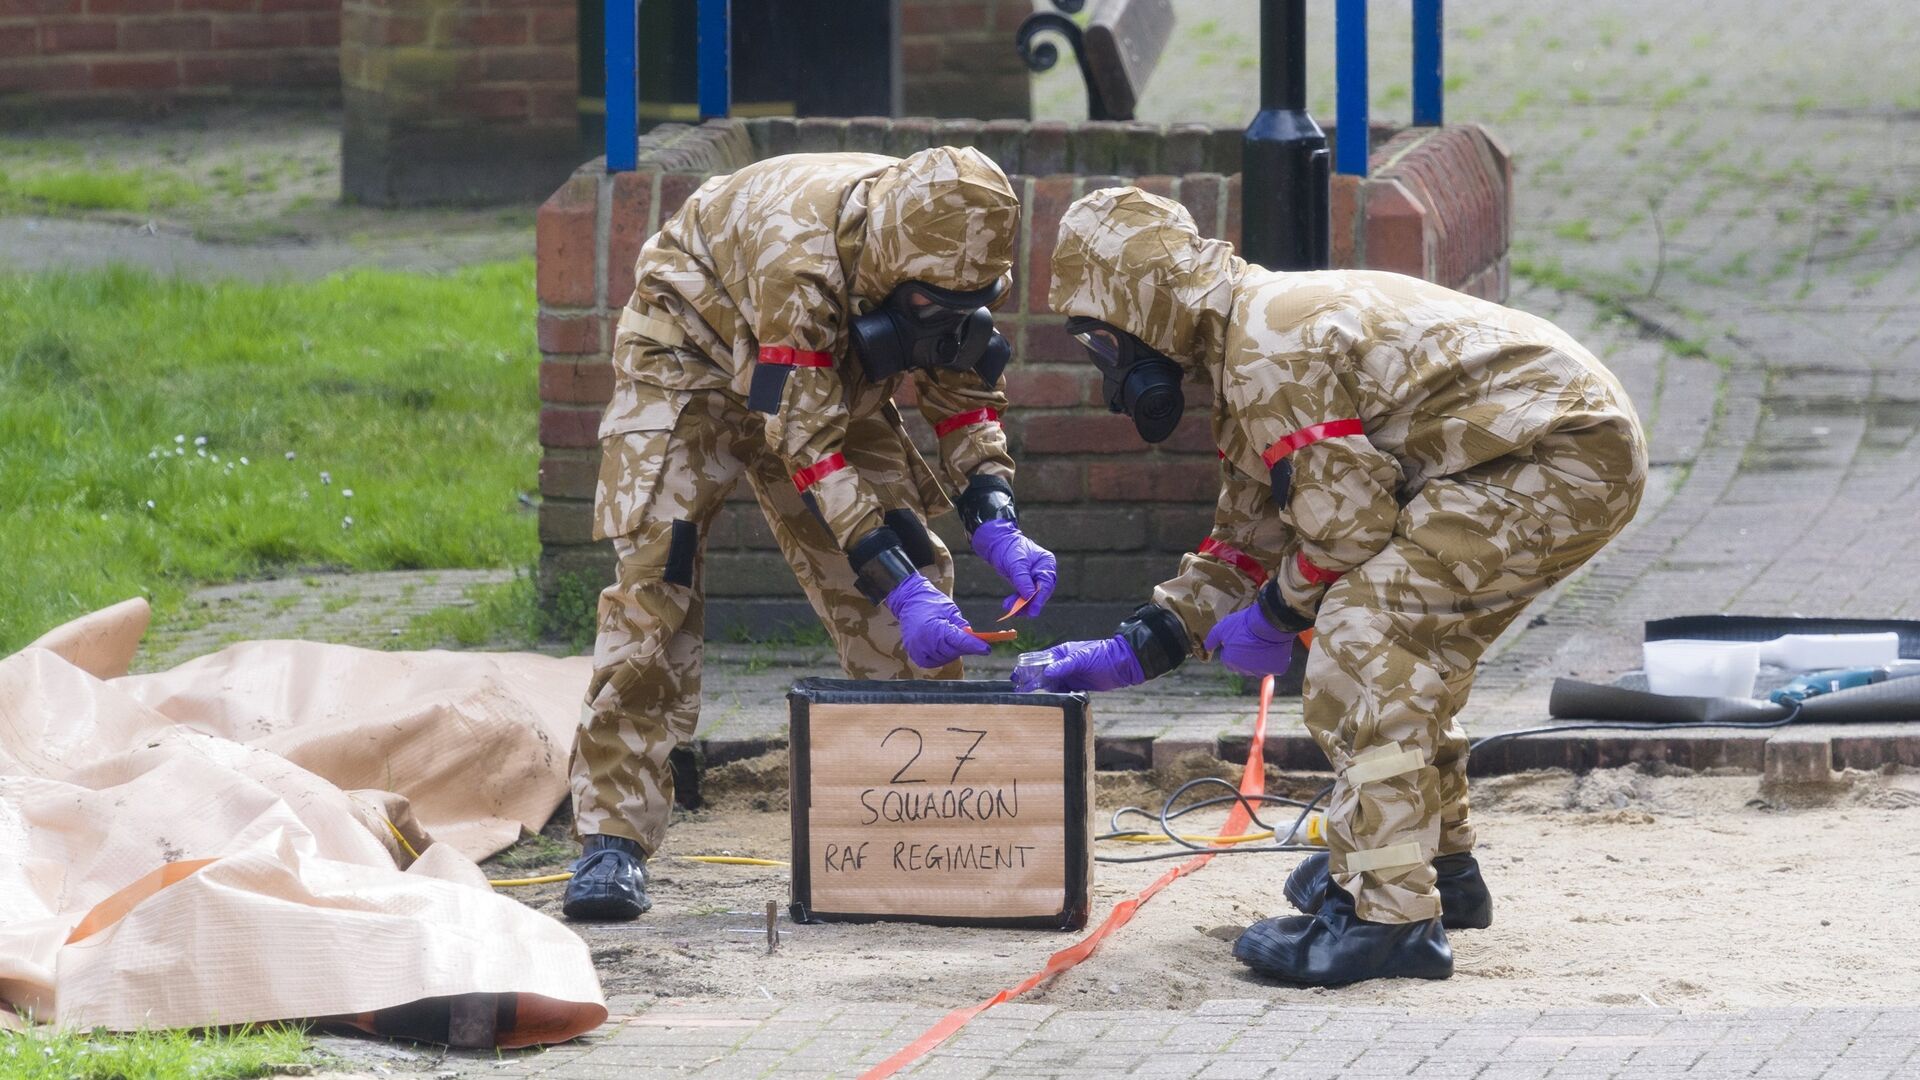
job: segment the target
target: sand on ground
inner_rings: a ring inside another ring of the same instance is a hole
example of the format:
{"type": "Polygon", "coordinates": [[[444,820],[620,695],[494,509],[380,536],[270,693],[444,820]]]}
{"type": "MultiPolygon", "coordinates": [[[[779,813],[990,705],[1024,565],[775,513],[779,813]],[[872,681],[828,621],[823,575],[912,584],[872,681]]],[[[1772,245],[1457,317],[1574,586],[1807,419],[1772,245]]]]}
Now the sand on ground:
{"type": "MultiPolygon", "coordinates": [[[[1478,780],[1473,787],[1479,858],[1496,900],[1492,929],[1451,933],[1457,972],[1448,982],[1382,981],[1335,990],[1290,989],[1254,979],[1229,953],[1230,928],[1289,911],[1280,887],[1299,856],[1281,853],[1222,857],[1163,891],[1085,962],[1022,999],[1079,1009],[1180,1008],[1219,998],[1262,998],[1465,1012],[1494,1007],[1677,1006],[1691,1011],[1774,1005],[1910,1003],[1920,997],[1920,839],[1920,773],[1853,774],[1847,788],[1817,792],[1767,792],[1753,775],[1699,775],[1655,767],[1605,770],[1579,776],[1554,770],[1478,780]]],[[[766,956],[763,909],[770,899],[786,910],[786,870],[701,864],[670,857],[698,853],[786,858],[785,761],[771,756],[708,772],[709,809],[680,815],[652,869],[655,910],[634,924],[575,926],[589,944],[608,994],[683,1000],[828,1000],[960,1005],[979,1001],[1026,977],[1081,934],[880,924],[787,925],[777,954],[766,956]]],[[[1175,864],[1098,865],[1093,920],[1175,864]]],[[[1154,803],[1176,778],[1102,774],[1100,818],[1126,802],[1154,803]]],[[[521,900],[558,916],[561,885],[514,890],[521,900]]],[[[494,878],[535,872],[528,841],[507,855],[514,868],[487,867],[494,878]]],[[[1269,789],[1312,790],[1322,778],[1274,776],[1269,789]]],[[[560,868],[565,852],[548,840],[546,868],[560,868]]],[[[1136,854],[1141,847],[1107,843],[1102,852],[1136,854]]]]}

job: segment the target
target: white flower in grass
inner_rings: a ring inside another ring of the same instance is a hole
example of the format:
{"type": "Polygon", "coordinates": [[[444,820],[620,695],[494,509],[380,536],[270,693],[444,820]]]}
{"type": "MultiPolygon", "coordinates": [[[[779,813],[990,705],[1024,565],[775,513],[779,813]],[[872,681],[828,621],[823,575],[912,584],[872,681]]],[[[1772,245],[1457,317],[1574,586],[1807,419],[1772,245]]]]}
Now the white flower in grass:
{"type": "Polygon", "coordinates": [[[343,497],[349,499],[353,497],[354,493],[352,489],[348,488],[349,489],[343,489],[342,493],[343,497]]]}
{"type": "Polygon", "coordinates": [[[180,446],[176,446],[174,450],[174,456],[184,456],[185,452],[184,447],[180,446]]]}
{"type": "Polygon", "coordinates": [[[186,437],[182,434],[177,434],[174,438],[174,442],[177,444],[184,444],[186,437]]]}
{"type": "Polygon", "coordinates": [[[150,510],[154,510],[156,505],[154,500],[150,499],[145,501],[145,507],[150,510]]]}
{"type": "Polygon", "coordinates": [[[208,453],[204,448],[196,449],[196,456],[203,458],[208,457],[208,453]]]}
{"type": "Polygon", "coordinates": [[[157,460],[159,456],[157,451],[150,451],[148,455],[149,460],[157,460]]]}
{"type": "Polygon", "coordinates": [[[331,485],[331,477],[329,472],[325,471],[321,471],[319,475],[323,485],[331,485]]]}
{"type": "Polygon", "coordinates": [[[350,529],[354,524],[354,520],[352,516],[349,515],[342,518],[342,529],[350,529]]]}
{"type": "Polygon", "coordinates": [[[251,465],[249,459],[244,455],[239,459],[239,463],[243,466],[251,465]]]}
{"type": "Polygon", "coordinates": [[[202,435],[200,436],[196,436],[194,440],[194,446],[199,447],[207,445],[208,440],[206,436],[202,435]]]}
{"type": "Polygon", "coordinates": [[[287,451],[285,454],[285,460],[292,461],[296,459],[296,453],[293,451],[287,451]]]}
{"type": "Polygon", "coordinates": [[[217,464],[220,460],[217,453],[209,454],[209,460],[217,464]]]}

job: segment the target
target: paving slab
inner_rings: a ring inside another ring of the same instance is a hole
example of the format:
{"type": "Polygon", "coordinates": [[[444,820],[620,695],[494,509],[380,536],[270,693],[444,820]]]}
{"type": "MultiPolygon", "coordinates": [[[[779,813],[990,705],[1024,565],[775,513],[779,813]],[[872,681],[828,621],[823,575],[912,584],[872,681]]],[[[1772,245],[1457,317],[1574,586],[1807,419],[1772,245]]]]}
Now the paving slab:
{"type": "MultiPolygon", "coordinates": [[[[1458,1077],[1797,1077],[1903,1076],[1920,1067],[1920,1007],[1765,1009],[1726,1013],[1689,1013],[1663,1008],[1502,1010],[1446,1015],[1387,1009],[1303,1008],[1287,1000],[1301,992],[1278,989],[1272,999],[1193,1008],[1054,1015],[1037,1025],[1014,1005],[991,1009],[897,1075],[921,1080],[1010,1076],[1096,1077],[1299,1078],[1458,1077]],[[1161,1032],[1152,1040],[1113,1040],[1113,1031],[1161,1032]]],[[[442,1076],[587,1080],[604,1076],[820,1078],[854,1077],[902,1047],[939,1016],[939,1010],[892,1004],[845,1004],[869,1020],[859,1031],[832,1020],[823,1029],[816,1004],[741,1010],[729,1005],[613,1002],[617,1016],[591,1037],[541,1051],[484,1056],[452,1053],[431,1062],[442,1076]]],[[[344,1049],[330,1039],[322,1049],[344,1049]]]]}

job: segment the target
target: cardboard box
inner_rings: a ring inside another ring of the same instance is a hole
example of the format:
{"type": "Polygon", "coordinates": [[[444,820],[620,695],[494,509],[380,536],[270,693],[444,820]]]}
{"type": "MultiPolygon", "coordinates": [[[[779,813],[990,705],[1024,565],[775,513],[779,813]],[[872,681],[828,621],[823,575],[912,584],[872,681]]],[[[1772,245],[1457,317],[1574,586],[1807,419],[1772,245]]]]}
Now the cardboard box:
{"type": "Polygon", "coordinates": [[[792,914],[795,921],[913,921],[941,925],[1077,929],[1088,918],[1092,869],[1092,731],[1086,694],[1015,693],[1005,681],[881,681],[809,679],[796,683],[788,695],[791,711],[792,914]]]}

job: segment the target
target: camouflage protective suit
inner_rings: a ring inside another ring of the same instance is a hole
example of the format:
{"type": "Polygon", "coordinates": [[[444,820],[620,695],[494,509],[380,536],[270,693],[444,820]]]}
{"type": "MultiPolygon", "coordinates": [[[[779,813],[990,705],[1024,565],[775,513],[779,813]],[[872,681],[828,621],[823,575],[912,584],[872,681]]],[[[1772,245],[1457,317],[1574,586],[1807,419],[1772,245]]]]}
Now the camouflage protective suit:
{"type": "MultiPolygon", "coordinates": [[[[956,290],[978,289],[1009,274],[1020,210],[1002,170],[972,149],[935,148],[901,159],[856,153],[780,156],[707,181],[643,248],[614,343],[615,388],[600,429],[603,451],[596,501],[595,537],[614,541],[618,579],[601,594],[593,676],[571,766],[577,834],[625,836],[652,854],[664,837],[674,795],[667,754],[695,731],[699,708],[705,535],[728,492],[744,477],[852,678],[926,677],[906,659],[897,622],[858,592],[846,552],[855,540],[885,524],[901,532],[923,574],[950,595],[954,562],[923,522],[952,509],[947,494],[909,439],[890,395],[905,377],[916,379],[921,411],[935,427],[947,479],[960,488],[978,473],[1011,481],[1013,466],[998,419],[1006,397],[971,374],[918,371],[873,383],[848,348],[847,324],[908,279],[956,290]]],[[[933,675],[958,678],[957,662],[933,675]]]]}
{"type": "Polygon", "coordinates": [[[1096,192],[1075,203],[1062,219],[1050,298],[1055,310],[1108,322],[1167,355],[1211,389],[1212,427],[1221,455],[1221,488],[1212,532],[1152,598],[1183,621],[1196,657],[1210,628],[1274,581],[1277,607],[1316,632],[1304,675],[1304,721],[1337,772],[1327,816],[1331,874],[1367,921],[1400,924],[1439,916],[1432,857],[1470,850],[1465,737],[1454,718],[1467,699],[1479,657],[1530,601],[1590,558],[1630,520],[1640,500],[1646,470],[1643,434],[1622,386],[1585,348],[1542,319],[1406,276],[1374,271],[1271,272],[1237,258],[1228,242],[1202,239],[1180,205],[1127,187],[1096,192]]]}

